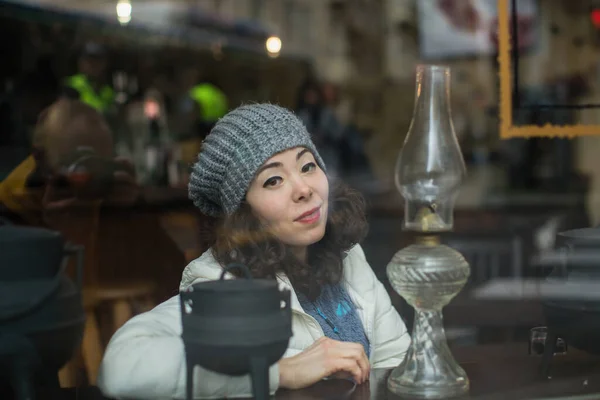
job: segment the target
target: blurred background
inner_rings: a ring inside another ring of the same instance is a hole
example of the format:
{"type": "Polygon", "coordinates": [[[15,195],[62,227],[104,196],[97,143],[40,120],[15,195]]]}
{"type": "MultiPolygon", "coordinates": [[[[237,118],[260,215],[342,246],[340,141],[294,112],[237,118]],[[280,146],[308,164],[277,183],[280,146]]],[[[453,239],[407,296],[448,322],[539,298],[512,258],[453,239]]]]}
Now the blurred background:
{"type": "MultiPolygon", "coordinates": [[[[530,264],[533,257],[554,247],[557,232],[596,225],[600,220],[600,137],[499,139],[497,0],[0,0],[0,213],[5,224],[43,226],[60,232],[68,243],[84,248],[82,291],[86,321],[83,347],[60,376],[63,384],[93,383],[103,348],[113,332],[130,317],[176,294],[184,265],[199,256],[209,245],[211,221],[198,213],[187,198],[188,171],[213,124],[229,110],[248,102],[273,102],[295,110],[312,133],[332,175],[355,186],[367,199],[371,229],[363,247],[377,276],[387,284],[385,268],[394,253],[414,240],[409,233],[402,231],[403,201],[394,184],[394,167],[413,115],[416,64],[443,64],[451,67],[451,106],[453,123],[469,171],[456,204],[454,232],[443,239],[464,254],[472,265],[472,287],[500,278],[542,277],[548,271],[530,264]],[[115,199],[98,195],[121,167],[135,178],[115,199]],[[63,198],[47,192],[55,184],[71,193],[63,198]],[[87,108],[62,103],[59,99],[79,99],[87,108]],[[96,120],[91,109],[103,117],[96,120]]],[[[600,3],[594,0],[518,0],[513,33],[517,34],[513,63],[519,79],[514,81],[515,123],[525,125],[597,124],[600,119],[600,3]]],[[[540,301],[490,298],[487,303],[467,290],[445,309],[449,340],[465,345],[526,339],[530,328],[545,322],[540,301]]],[[[395,304],[410,328],[413,311],[390,289],[395,304]]],[[[71,261],[67,273],[75,279],[77,264],[71,261]]]]}

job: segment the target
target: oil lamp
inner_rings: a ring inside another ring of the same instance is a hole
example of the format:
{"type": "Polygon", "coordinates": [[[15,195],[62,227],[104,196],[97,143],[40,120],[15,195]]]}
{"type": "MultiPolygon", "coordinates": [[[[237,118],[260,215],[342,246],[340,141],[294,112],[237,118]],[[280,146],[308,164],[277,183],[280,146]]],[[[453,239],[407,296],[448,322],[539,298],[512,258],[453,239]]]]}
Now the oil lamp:
{"type": "Polygon", "coordinates": [[[450,97],[450,67],[434,65],[418,65],[416,71],[416,88],[415,105],[409,131],[397,161],[395,172],[396,185],[405,200],[403,229],[415,232],[417,237],[416,242],[397,252],[387,266],[387,275],[394,290],[408,302],[415,310],[411,344],[403,362],[393,370],[388,379],[388,389],[397,395],[429,399],[445,398],[463,395],[469,391],[469,381],[467,375],[454,359],[448,347],[444,330],[442,310],[462,289],[470,274],[469,265],[461,254],[449,247],[440,243],[439,233],[453,230],[453,208],[466,170],[451,118],[450,97]]]}

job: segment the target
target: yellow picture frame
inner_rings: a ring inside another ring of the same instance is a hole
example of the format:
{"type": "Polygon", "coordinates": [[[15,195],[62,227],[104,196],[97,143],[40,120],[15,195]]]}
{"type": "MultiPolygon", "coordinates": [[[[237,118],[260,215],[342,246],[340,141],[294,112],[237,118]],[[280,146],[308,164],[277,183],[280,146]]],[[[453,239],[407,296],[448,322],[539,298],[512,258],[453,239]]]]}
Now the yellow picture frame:
{"type": "Polygon", "coordinates": [[[501,139],[540,137],[566,137],[571,138],[579,136],[596,135],[600,135],[600,125],[557,125],[547,124],[542,126],[534,125],[521,125],[515,126],[513,122],[513,107],[512,100],[513,96],[512,75],[512,68],[510,22],[509,4],[510,0],[497,0],[498,14],[498,52],[499,74],[500,135],[501,139]]]}

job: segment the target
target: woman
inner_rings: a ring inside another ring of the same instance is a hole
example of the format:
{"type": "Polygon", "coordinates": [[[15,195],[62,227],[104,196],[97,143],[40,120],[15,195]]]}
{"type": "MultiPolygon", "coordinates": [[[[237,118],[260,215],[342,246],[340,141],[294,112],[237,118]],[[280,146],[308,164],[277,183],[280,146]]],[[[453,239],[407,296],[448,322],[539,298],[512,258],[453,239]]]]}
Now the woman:
{"type": "MultiPolygon", "coordinates": [[[[403,322],[393,307],[383,285],[376,279],[358,243],[366,233],[364,206],[360,196],[344,187],[330,188],[322,160],[301,121],[288,110],[269,104],[240,106],[222,118],[207,137],[192,172],[189,187],[190,198],[203,213],[218,218],[219,223],[215,242],[211,249],[189,264],[184,271],[180,291],[196,282],[218,279],[224,265],[234,261],[245,263],[255,277],[275,279],[292,290],[293,334],[284,357],[269,370],[272,393],[278,388],[303,388],[331,375],[350,376],[360,384],[368,379],[370,367],[394,367],[402,361],[410,341],[403,322]]],[[[107,347],[99,378],[99,385],[106,395],[119,398],[183,398],[185,393],[185,366],[179,300],[177,295],[149,312],[133,318],[116,333],[107,347]]],[[[251,396],[250,377],[229,377],[201,369],[196,373],[195,396],[205,398],[251,396]]]]}

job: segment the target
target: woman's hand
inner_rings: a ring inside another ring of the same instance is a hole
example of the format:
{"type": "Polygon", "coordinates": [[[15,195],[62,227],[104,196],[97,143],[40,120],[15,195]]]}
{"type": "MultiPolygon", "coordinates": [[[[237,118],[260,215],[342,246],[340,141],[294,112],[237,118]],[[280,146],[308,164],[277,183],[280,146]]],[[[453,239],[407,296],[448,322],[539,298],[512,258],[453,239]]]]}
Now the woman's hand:
{"type": "Polygon", "coordinates": [[[370,373],[370,367],[368,359],[361,344],[346,342],[342,342],[323,337],[318,340],[311,346],[301,353],[292,357],[281,359],[279,363],[280,387],[291,389],[300,389],[311,385],[326,377],[348,375],[354,379],[356,383],[360,384],[368,380],[370,373]]]}

